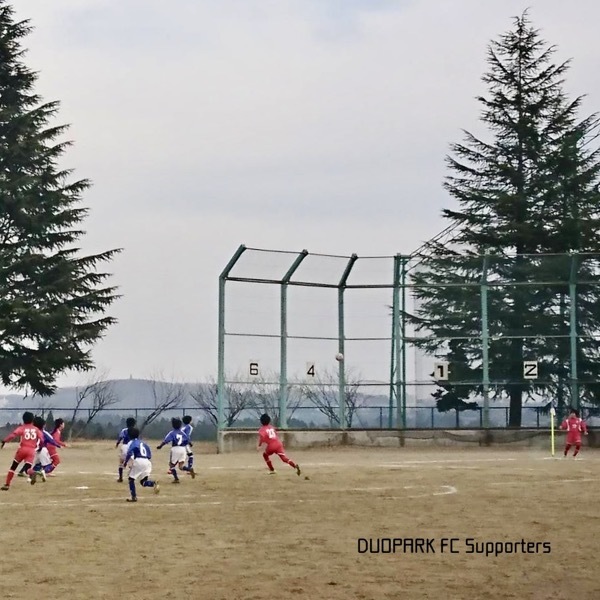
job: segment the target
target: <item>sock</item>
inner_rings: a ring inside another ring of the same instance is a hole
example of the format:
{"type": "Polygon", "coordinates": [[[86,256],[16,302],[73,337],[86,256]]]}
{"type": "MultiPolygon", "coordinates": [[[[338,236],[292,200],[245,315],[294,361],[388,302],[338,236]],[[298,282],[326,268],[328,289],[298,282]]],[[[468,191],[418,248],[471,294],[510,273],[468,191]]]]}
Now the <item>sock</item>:
{"type": "Polygon", "coordinates": [[[123,468],[121,467],[119,467],[118,471],[119,475],[119,479],[122,479],[123,475],[123,468]]]}
{"type": "Polygon", "coordinates": [[[193,466],[194,461],[194,457],[193,453],[189,453],[191,454],[188,454],[188,465],[187,463],[188,470],[192,468],[193,466]]]}
{"type": "Polygon", "coordinates": [[[33,467],[33,471],[40,472],[42,469],[42,465],[39,463],[33,467]]]}
{"type": "Polygon", "coordinates": [[[279,455],[281,460],[285,463],[289,464],[292,468],[296,468],[296,464],[290,459],[285,455],[279,455]]]}
{"type": "Polygon", "coordinates": [[[142,482],[142,486],[145,487],[153,487],[155,486],[155,482],[152,480],[150,480],[146,479],[146,480],[142,482]]]}
{"type": "Polygon", "coordinates": [[[578,455],[579,452],[581,447],[580,444],[576,444],[574,453],[573,455],[574,457],[578,455]]]}
{"type": "Polygon", "coordinates": [[[571,448],[571,444],[566,444],[564,452],[564,455],[567,456],[568,454],[569,449],[571,448]]]}
{"type": "Polygon", "coordinates": [[[48,474],[52,472],[57,467],[53,464],[51,464],[44,467],[44,471],[48,474]]]}
{"type": "Polygon", "coordinates": [[[9,486],[11,482],[15,475],[15,471],[14,470],[10,470],[7,475],[6,482],[6,486],[9,486]]]}
{"type": "Polygon", "coordinates": [[[172,467],[171,469],[171,473],[173,476],[175,480],[179,480],[175,467],[172,467]]]}
{"type": "Polygon", "coordinates": [[[273,472],[274,470],[273,464],[272,463],[269,457],[266,453],[263,453],[263,458],[265,461],[269,470],[269,471],[273,472]]]}
{"type": "Polygon", "coordinates": [[[24,465],[19,472],[20,473],[26,473],[27,469],[26,465],[25,467],[24,465]]]}
{"type": "Polygon", "coordinates": [[[132,498],[136,498],[135,479],[131,478],[128,479],[129,483],[129,486],[132,498]]]}

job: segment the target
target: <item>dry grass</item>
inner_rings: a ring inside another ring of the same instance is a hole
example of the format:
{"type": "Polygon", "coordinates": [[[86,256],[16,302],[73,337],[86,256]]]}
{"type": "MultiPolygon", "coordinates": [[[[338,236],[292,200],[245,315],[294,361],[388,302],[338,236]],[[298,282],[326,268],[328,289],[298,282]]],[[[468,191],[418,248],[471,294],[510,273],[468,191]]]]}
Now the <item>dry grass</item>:
{"type": "MultiPolygon", "coordinates": [[[[598,500],[600,453],[586,450],[581,461],[546,460],[544,453],[472,449],[468,451],[334,449],[327,451],[289,452],[305,469],[300,479],[287,465],[278,464],[278,476],[268,476],[258,454],[217,455],[196,445],[197,480],[186,477],[180,486],[171,485],[166,474],[167,450],[155,451],[154,470],[163,487],[158,497],[149,489],[140,490],[138,504],[126,504],[127,486],[115,482],[116,452],[109,442],[102,444],[82,444],[62,451],[63,462],[56,477],[32,487],[20,478],[0,498],[2,521],[2,599],[40,598],[77,600],[126,598],[148,600],[175,598],[227,600],[272,599],[428,599],[467,600],[507,599],[599,600],[600,579],[594,567],[600,548],[598,500]],[[435,554],[358,554],[357,538],[434,538],[435,554]],[[551,553],[488,556],[466,553],[465,538],[486,542],[519,541],[550,542],[551,553]],[[440,538],[458,538],[459,554],[440,553],[440,538]]],[[[0,455],[8,468],[14,447],[9,445],[0,455]]]]}

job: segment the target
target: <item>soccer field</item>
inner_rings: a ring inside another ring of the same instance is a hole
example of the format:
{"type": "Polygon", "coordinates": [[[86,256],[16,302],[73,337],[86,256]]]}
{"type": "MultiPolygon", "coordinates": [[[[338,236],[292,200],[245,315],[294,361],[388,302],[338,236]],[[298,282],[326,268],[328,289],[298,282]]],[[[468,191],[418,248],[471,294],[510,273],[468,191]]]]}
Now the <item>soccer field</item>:
{"type": "MultiPolygon", "coordinates": [[[[19,477],[0,497],[2,520],[2,599],[42,597],[78,600],[126,598],[145,600],[176,598],[228,600],[271,599],[469,599],[597,600],[600,596],[600,578],[595,567],[600,547],[598,498],[600,453],[584,448],[582,460],[555,460],[540,451],[373,449],[330,449],[288,453],[303,466],[301,478],[287,465],[275,463],[277,475],[269,476],[258,453],[215,455],[210,447],[195,444],[197,478],[184,477],[180,486],[172,485],[165,469],[169,450],[154,451],[154,474],[162,485],[158,496],[150,488],[138,489],[138,504],[127,503],[127,483],[116,483],[117,454],[112,443],[80,443],[62,451],[62,463],[55,477],[32,486],[19,477]],[[396,549],[393,553],[358,552],[370,544],[383,550],[396,549]]],[[[13,456],[11,443],[0,454],[7,469],[13,456]]]]}

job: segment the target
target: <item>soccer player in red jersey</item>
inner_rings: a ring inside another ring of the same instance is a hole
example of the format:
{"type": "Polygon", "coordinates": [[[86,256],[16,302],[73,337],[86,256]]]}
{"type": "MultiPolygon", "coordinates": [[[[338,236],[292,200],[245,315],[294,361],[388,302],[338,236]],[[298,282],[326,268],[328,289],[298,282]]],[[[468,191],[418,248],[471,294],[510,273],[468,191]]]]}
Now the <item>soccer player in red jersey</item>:
{"type": "Polygon", "coordinates": [[[588,434],[587,430],[587,426],[584,420],[579,417],[579,411],[576,409],[570,409],[569,417],[564,420],[560,427],[563,430],[567,430],[567,435],[564,453],[565,458],[568,454],[569,450],[574,444],[575,448],[573,457],[577,457],[581,447],[581,433],[588,434]]]}
{"type": "Polygon", "coordinates": [[[3,440],[0,447],[3,448],[6,443],[17,437],[20,437],[20,443],[11,466],[8,472],[5,484],[0,489],[4,491],[8,491],[12,480],[14,478],[17,467],[22,461],[26,464],[28,471],[34,463],[35,454],[38,444],[43,438],[43,434],[38,428],[33,425],[34,415],[30,412],[25,412],[22,418],[23,424],[18,427],[3,440]]]}
{"type": "MultiPolygon", "coordinates": [[[[68,447],[68,444],[62,441],[61,435],[65,426],[63,418],[57,418],[54,423],[54,427],[51,434],[55,442],[62,448],[68,447]]],[[[49,445],[48,449],[52,464],[49,468],[45,469],[48,475],[53,476],[53,472],[56,468],[60,464],[61,460],[56,447],[49,445]]]]}
{"type": "MultiPolygon", "coordinates": [[[[51,463],[43,467],[44,474],[50,476],[54,476],[53,470],[61,463],[60,457],[58,454],[58,447],[68,447],[68,444],[62,442],[61,433],[64,428],[64,420],[60,418],[54,420],[54,428],[51,434],[44,430],[45,421],[39,421],[43,424],[41,425],[35,421],[39,417],[34,417],[34,423],[41,430],[45,437],[50,434],[56,445],[50,443],[44,444],[44,445],[48,452],[50,462],[51,463]]],[[[19,477],[29,477],[27,465],[23,466],[18,474],[19,477]]],[[[38,451],[42,450],[38,447],[38,451]]]]}
{"type": "Polygon", "coordinates": [[[258,440],[257,451],[262,451],[262,445],[266,443],[266,447],[262,454],[271,475],[276,472],[270,459],[270,455],[277,454],[282,461],[288,464],[295,469],[298,476],[301,474],[300,466],[292,461],[286,456],[284,447],[281,441],[278,437],[276,429],[270,425],[271,419],[268,414],[263,414],[260,418],[261,427],[258,433],[259,437],[258,440]]]}

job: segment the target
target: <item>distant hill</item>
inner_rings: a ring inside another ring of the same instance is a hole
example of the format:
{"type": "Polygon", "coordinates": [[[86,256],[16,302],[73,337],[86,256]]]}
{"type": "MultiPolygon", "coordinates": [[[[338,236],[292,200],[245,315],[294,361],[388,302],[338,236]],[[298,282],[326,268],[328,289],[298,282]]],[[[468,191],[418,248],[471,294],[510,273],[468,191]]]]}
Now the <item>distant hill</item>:
{"type": "MultiPolygon", "coordinates": [[[[79,392],[83,386],[77,387],[66,387],[58,389],[54,395],[45,398],[35,397],[25,397],[15,394],[8,394],[0,397],[0,409],[20,409],[24,407],[69,409],[74,406],[79,392]]],[[[152,394],[152,381],[143,379],[132,379],[112,380],[107,381],[111,385],[118,402],[112,407],[122,409],[140,408],[152,406],[154,401],[152,394]]],[[[183,384],[188,394],[185,406],[195,406],[193,399],[188,393],[196,388],[198,384],[183,384]]],[[[88,398],[82,404],[82,408],[89,408],[92,400],[88,398]]],[[[173,384],[161,382],[161,385],[168,386],[173,384]]]]}

